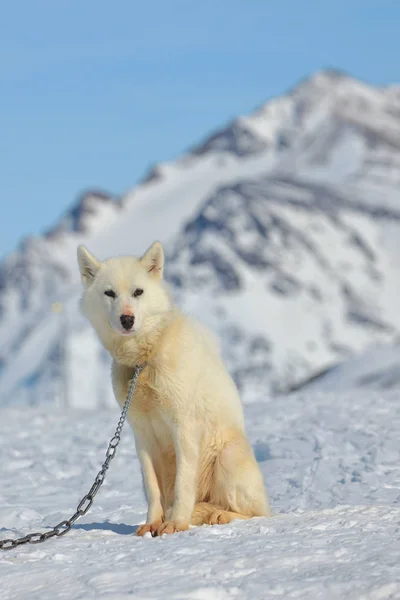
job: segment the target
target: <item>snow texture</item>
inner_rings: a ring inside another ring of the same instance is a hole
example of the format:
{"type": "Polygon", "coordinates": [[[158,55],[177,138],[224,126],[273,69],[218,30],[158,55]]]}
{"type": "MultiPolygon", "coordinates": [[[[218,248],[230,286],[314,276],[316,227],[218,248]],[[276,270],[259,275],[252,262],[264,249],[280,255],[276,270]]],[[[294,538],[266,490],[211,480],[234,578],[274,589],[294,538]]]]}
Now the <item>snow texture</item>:
{"type": "MultiPolygon", "coordinates": [[[[117,600],[132,598],[214,600],[238,599],[261,600],[272,598],[375,600],[400,598],[400,472],[399,449],[400,409],[397,393],[321,393],[315,391],[288,396],[271,403],[253,401],[245,410],[248,433],[270,493],[275,516],[211,527],[204,526],[163,538],[139,538],[134,535],[137,525],[145,520],[146,504],[142,492],[140,470],[131,430],[126,428],[116,458],[90,512],[64,537],[40,545],[23,547],[0,554],[0,587],[3,600],[23,600],[107,598],[117,600]]],[[[48,528],[72,514],[80,497],[87,491],[103,459],[107,439],[113,432],[119,409],[88,411],[36,408],[1,409],[0,416],[0,535],[2,539],[48,528]]]]}

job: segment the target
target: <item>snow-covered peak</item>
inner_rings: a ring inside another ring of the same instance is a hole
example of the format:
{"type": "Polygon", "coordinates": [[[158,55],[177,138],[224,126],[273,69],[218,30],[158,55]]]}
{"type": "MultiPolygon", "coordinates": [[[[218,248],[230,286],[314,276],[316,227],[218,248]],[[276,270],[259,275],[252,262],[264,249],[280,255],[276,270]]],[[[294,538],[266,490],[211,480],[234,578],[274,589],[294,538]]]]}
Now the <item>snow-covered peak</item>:
{"type": "Polygon", "coordinates": [[[238,117],[194,147],[191,153],[202,156],[208,153],[229,153],[240,158],[258,155],[267,151],[271,154],[285,157],[289,153],[296,153],[316,138],[321,138],[326,131],[357,129],[364,133],[369,142],[380,135],[386,143],[397,143],[397,131],[399,127],[398,111],[399,97],[395,88],[374,88],[349,76],[342,72],[328,69],[320,72],[300,82],[287,94],[268,101],[249,114],[238,117]]]}
{"type": "Polygon", "coordinates": [[[111,203],[118,206],[119,200],[113,196],[102,191],[88,190],[80,195],[76,203],[65,213],[57,224],[44,234],[46,238],[51,239],[61,234],[68,233],[87,233],[91,228],[92,222],[96,220],[103,207],[111,203]]]}
{"type": "Polygon", "coordinates": [[[394,340],[400,328],[397,300],[400,290],[398,241],[400,232],[400,97],[397,87],[374,88],[343,74],[327,69],[301,82],[287,94],[271,100],[247,116],[240,116],[175,161],[156,165],[146,178],[120,200],[99,192],[87,192],[44,237],[30,238],[0,264],[0,402],[25,393],[35,402],[40,394],[51,397],[49,382],[59,381],[67,366],[78,399],[83,351],[103,391],[109,383],[104,366],[104,355],[77,309],[80,288],[76,257],[76,245],[84,242],[100,259],[112,255],[141,253],[156,238],[166,244],[167,272],[179,304],[212,326],[222,338],[225,355],[243,390],[256,383],[267,391],[289,387],[327,366],[375,343],[394,340]],[[52,315],[53,302],[62,302],[67,315],[66,321],[52,315]]]}

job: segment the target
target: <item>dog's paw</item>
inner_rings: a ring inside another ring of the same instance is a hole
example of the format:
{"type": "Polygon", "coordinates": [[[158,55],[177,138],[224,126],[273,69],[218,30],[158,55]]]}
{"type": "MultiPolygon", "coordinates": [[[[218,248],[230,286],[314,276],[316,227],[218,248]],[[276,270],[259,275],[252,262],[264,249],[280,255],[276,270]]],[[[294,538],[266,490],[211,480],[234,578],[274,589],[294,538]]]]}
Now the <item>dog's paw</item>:
{"type": "Polygon", "coordinates": [[[151,523],[147,523],[142,525],[137,528],[136,535],[139,536],[144,536],[146,533],[150,532],[153,537],[158,534],[157,533],[158,528],[159,529],[163,522],[162,520],[158,520],[156,521],[151,523]]]}
{"type": "Polygon", "coordinates": [[[172,534],[176,532],[185,531],[189,529],[189,524],[184,521],[173,521],[169,520],[171,521],[166,521],[159,526],[155,535],[160,536],[164,534],[172,534]]]}
{"type": "Polygon", "coordinates": [[[215,510],[206,517],[205,522],[205,523],[210,525],[221,524],[226,524],[232,521],[234,519],[233,518],[232,514],[227,511],[223,510],[215,510]]]}

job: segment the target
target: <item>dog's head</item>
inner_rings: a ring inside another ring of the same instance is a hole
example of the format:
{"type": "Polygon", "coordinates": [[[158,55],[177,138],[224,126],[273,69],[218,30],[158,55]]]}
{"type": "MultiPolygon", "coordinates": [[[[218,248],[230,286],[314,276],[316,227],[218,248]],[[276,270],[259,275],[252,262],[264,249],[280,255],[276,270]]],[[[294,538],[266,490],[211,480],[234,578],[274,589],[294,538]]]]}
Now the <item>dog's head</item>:
{"type": "Polygon", "coordinates": [[[146,328],[155,325],[170,310],[171,304],[170,297],[162,282],[164,259],[163,247],[159,242],[155,242],[141,258],[131,257],[112,258],[102,262],[97,259],[83,246],[78,246],[78,260],[84,291],[82,306],[84,312],[101,337],[111,333],[121,336],[132,336],[146,328]]]}

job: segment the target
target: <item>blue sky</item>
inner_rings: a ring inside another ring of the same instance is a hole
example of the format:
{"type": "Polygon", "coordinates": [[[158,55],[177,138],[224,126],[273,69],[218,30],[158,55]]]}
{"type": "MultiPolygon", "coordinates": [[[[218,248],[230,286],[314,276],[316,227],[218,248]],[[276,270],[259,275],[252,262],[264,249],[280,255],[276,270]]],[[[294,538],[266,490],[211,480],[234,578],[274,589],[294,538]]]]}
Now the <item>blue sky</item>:
{"type": "Polygon", "coordinates": [[[173,158],[211,130],[236,115],[247,112],[272,96],[283,92],[304,76],[324,67],[335,67],[374,84],[400,82],[400,2],[396,0],[197,0],[39,0],[14,0],[2,3],[0,25],[0,192],[1,217],[0,257],[12,249],[25,234],[37,234],[55,221],[84,188],[96,187],[118,194],[133,186],[152,163],[173,158]]]}

